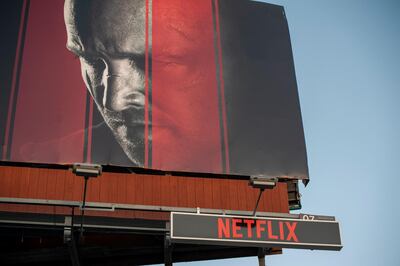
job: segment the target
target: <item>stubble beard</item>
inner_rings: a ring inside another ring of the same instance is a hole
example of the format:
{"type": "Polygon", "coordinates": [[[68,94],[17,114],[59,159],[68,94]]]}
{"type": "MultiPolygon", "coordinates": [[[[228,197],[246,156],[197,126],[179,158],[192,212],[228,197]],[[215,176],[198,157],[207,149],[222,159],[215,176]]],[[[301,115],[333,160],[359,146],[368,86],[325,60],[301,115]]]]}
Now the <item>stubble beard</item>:
{"type": "Polygon", "coordinates": [[[130,108],[120,112],[112,111],[104,108],[100,110],[100,111],[106,123],[109,127],[113,133],[113,134],[127,156],[132,162],[136,166],[143,167],[144,163],[144,130],[145,126],[144,119],[144,110],[142,109],[130,108]]]}

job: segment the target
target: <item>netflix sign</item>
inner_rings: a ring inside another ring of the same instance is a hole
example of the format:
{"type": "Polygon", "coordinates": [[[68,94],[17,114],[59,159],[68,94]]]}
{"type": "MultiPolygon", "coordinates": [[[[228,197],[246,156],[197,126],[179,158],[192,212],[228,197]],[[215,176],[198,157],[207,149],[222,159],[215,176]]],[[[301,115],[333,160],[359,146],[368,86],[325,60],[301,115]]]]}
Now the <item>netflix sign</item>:
{"type": "Polygon", "coordinates": [[[234,216],[203,214],[171,213],[171,238],[172,242],[199,244],[242,246],[291,248],[304,249],[338,250],[342,249],[339,226],[338,221],[324,220],[319,220],[257,217],[247,216],[234,216]]]}

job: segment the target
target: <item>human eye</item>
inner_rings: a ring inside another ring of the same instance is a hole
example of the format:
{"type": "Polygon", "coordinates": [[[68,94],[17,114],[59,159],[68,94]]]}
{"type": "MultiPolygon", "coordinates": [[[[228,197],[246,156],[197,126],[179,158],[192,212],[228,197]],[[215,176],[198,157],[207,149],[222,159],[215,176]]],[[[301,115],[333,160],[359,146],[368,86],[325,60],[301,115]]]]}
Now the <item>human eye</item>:
{"type": "MultiPolygon", "coordinates": [[[[132,67],[135,68],[139,69],[144,71],[145,67],[145,56],[143,55],[134,55],[129,57],[129,62],[132,67]]],[[[148,59],[151,60],[151,58],[148,59]]]]}

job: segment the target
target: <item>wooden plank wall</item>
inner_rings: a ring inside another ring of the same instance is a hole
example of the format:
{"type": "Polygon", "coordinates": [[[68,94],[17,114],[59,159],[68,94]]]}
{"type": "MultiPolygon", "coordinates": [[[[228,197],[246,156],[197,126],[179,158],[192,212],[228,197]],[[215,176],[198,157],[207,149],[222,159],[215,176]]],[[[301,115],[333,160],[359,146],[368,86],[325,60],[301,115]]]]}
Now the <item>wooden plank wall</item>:
{"type": "MultiPolygon", "coordinates": [[[[182,207],[195,207],[234,210],[253,210],[258,194],[258,190],[249,187],[247,181],[240,180],[203,178],[172,176],[146,175],[115,173],[104,173],[98,178],[91,178],[88,184],[87,202],[119,203],[130,204],[156,205],[182,207]]],[[[0,197],[26,198],[77,201],[81,201],[83,193],[83,178],[75,176],[71,171],[53,169],[6,166],[0,166],[0,197]]],[[[258,210],[272,212],[288,212],[288,201],[286,184],[280,182],[275,189],[265,191],[261,199],[258,210]]],[[[66,213],[71,211],[67,208],[55,207],[19,206],[0,204],[0,210],[7,211],[37,212],[52,213],[66,213]]],[[[167,219],[168,215],[161,215],[157,213],[147,213],[135,211],[101,212],[86,212],[90,215],[145,218],[167,219]]]]}

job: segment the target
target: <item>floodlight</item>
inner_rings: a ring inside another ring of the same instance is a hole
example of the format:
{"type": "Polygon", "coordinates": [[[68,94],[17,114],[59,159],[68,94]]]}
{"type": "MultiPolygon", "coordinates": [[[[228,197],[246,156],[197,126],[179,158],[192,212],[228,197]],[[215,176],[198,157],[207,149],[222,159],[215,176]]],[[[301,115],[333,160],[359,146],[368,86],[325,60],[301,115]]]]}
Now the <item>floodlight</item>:
{"type": "Polygon", "coordinates": [[[74,164],[73,165],[72,172],[78,176],[91,177],[97,177],[101,175],[102,173],[102,166],[97,164],[80,163],[76,163],[74,164]]]}
{"type": "Polygon", "coordinates": [[[253,187],[253,188],[264,189],[273,189],[276,185],[279,180],[275,177],[271,178],[272,177],[264,177],[256,176],[254,177],[250,177],[249,185],[253,187]]]}
{"type": "Polygon", "coordinates": [[[259,195],[257,199],[256,203],[252,216],[255,216],[261,196],[264,190],[267,189],[273,189],[279,181],[280,180],[276,177],[272,177],[257,176],[253,176],[255,177],[250,177],[249,184],[251,186],[254,188],[260,189],[259,195]]]}

